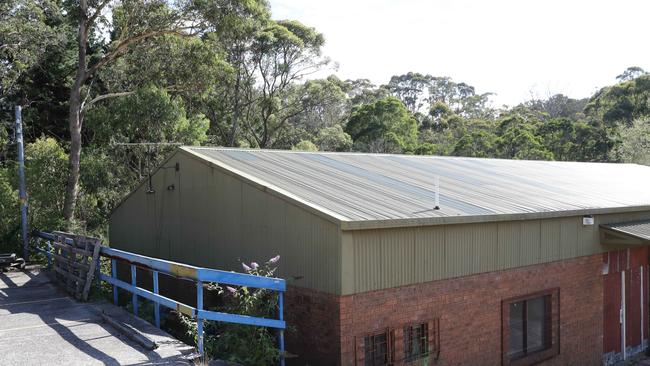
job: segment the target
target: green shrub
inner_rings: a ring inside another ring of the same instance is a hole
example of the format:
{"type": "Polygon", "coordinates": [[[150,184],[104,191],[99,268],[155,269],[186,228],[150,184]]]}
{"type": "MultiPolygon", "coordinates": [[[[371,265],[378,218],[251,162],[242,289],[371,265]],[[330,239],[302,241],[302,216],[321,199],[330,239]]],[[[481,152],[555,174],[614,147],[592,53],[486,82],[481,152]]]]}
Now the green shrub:
{"type": "Polygon", "coordinates": [[[0,216],[0,252],[17,252],[20,247],[19,233],[20,231],[20,223],[18,191],[13,187],[8,169],[0,168],[0,212],[2,213],[0,216]]]}
{"type": "MultiPolygon", "coordinates": [[[[204,350],[208,359],[217,359],[239,363],[245,365],[276,365],[280,355],[277,343],[276,330],[262,327],[206,321],[204,327],[204,350]]],[[[277,303],[277,292],[267,290],[244,287],[235,288],[218,284],[209,284],[207,289],[211,296],[216,294],[221,301],[218,305],[208,308],[208,310],[244,315],[269,318],[276,318],[278,310],[277,303]]],[[[274,277],[280,256],[277,256],[260,265],[254,262],[250,264],[241,263],[244,269],[248,274],[270,277],[274,277]]],[[[197,325],[195,320],[186,316],[181,316],[181,322],[185,328],[186,334],[196,341],[197,325]]]]}
{"type": "Polygon", "coordinates": [[[62,214],[63,204],[68,171],[67,167],[68,157],[61,145],[54,138],[40,138],[25,147],[25,169],[27,190],[29,206],[29,220],[31,228],[50,231],[63,228],[64,224],[62,214]]]}

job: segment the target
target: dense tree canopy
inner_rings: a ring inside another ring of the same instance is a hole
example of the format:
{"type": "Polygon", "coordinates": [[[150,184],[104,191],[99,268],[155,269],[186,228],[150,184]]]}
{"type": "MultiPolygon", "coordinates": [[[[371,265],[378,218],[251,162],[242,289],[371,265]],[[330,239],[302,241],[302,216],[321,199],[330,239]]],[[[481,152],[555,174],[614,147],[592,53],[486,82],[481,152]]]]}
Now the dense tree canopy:
{"type": "Polygon", "coordinates": [[[365,104],[354,108],[346,126],[346,131],[352,138],[359,149],[374,152],[400,152],[412,150],[417,140],[417,123],[402,102],[394,97],[387,97],[369,104],[365,104]]]}
{"type": "MultiPolygon", "coordinates": [[[[0,3],[0,103],[4,106],[23,104],[28,163],[28,186],[31,204],[30,219],[34,225],[49,229],[69,228],[105,234],[107,216],[115,204],[179,144],[200,144],[313,151],[352,151],[554,160],[650,162],[648,123],[650,116],[650,75],[635,65],[612,77],[613,83],[585,99],[575,99],[559,94],[543,99],[533,99],[512,107],[495,108],[487,91],[478,91],[469,83],[438,75],[414,71],[386,77],[386,85],[376,85],[366,79],[342,80],[335,76],[313,78],[331,69],[332,64],[323,51],[326,39],[318,30],[297,20],[273,20],[267,0],[146,1],[142,0],[8,0],[0,3]]],[[[15,164],[10,112],[5,108],[0,110],[0,206],[3,213],[17,209],[15,164]]],[[[0,238],[11,238],[2,242],[16,243],[16,218],[5,214],[0,220],[0,238]]]]}

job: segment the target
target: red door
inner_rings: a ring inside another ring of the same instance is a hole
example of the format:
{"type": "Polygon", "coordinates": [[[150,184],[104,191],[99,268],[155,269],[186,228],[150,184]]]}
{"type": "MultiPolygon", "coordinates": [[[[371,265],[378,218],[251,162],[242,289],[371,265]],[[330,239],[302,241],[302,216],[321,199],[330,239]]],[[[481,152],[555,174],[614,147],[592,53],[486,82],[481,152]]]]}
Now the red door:
{"type": "Polygon", "coordinates": [[[621,302],[621,272],[616,272],[607,274],[603,276],[604,295],[604,316],[603,353],[607,354],[611,352],[616,353],[621,352],[621,324],[620,320],[621,302]]]}
{"type": "Polygon", "coordinates": [[[626,273],[626,302],[625,306],[626,326],[626,343],[627,347],[640,345],[641,341],[641,275],[642,267],[635,268],[630,268],[626,273]]]}
{"type": "Polygon", "coordinates": [[[604,321],[603,348],[604,354],[618,354],[625,350],[623,357],[629,356],[630,350],[639,351],[643,340],[648,338],[648,249],[644,248],[628,249],[604,253],[603,258],[604,321]]]}

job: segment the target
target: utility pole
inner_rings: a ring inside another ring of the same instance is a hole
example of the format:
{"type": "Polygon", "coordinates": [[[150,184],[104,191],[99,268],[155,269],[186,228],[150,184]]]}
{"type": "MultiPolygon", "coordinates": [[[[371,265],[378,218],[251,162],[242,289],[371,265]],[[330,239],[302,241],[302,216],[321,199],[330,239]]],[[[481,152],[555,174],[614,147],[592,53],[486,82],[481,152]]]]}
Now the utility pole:
{"type": "Polygon", "coordinates": [[[15,129],[18,158],[19,168],[19,192],[21,216],[21,236],[23,244],[23,257],[26,263],[29,259],[28,235],[27,218],[27,213],[28,207],[26,191],[25,176],[24,149],[23,142],[22,119],[22,107],[18,105],[15,108],[15,118],[16,122],[15,129]]]}

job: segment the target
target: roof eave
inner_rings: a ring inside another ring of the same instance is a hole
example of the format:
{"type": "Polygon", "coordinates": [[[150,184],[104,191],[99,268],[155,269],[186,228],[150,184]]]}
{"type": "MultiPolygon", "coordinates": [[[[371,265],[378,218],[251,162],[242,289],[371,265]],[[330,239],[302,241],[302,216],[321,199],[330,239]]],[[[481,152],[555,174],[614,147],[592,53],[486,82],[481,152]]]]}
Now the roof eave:
{"type": "Polygon", "coordinates": [[[475,215],[469,216],[458,216],[415,218],[393,219],[381,220],[341,221],[341,229],[347,231],[413,227],[458,224],[467,224],[493,222],[545,219],[590,215],[614,214],[620,213],[646,211],[650,211],[650,205],[640,205],[638,206],[630,206],[606,208],[593,208],[573,210],[506,214],[475,215]]]}

